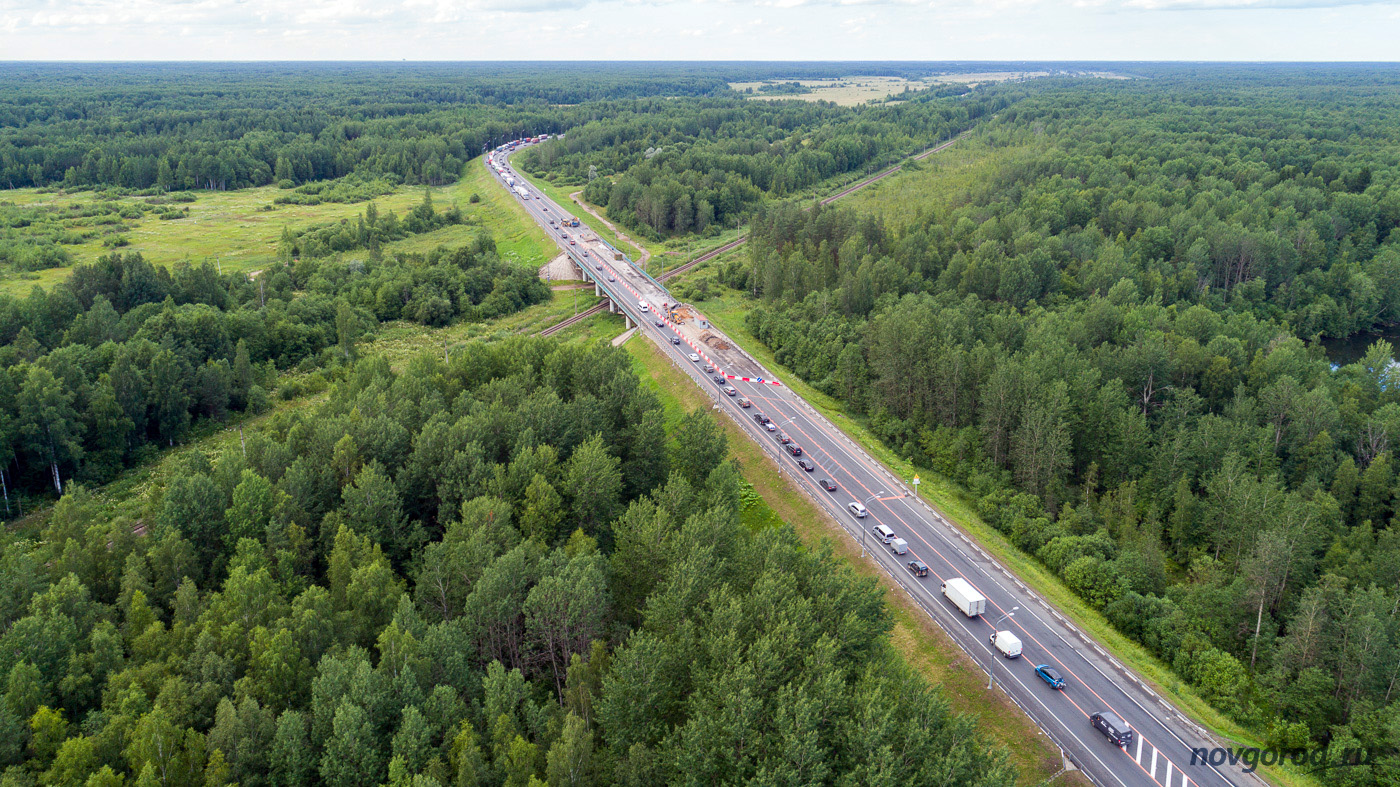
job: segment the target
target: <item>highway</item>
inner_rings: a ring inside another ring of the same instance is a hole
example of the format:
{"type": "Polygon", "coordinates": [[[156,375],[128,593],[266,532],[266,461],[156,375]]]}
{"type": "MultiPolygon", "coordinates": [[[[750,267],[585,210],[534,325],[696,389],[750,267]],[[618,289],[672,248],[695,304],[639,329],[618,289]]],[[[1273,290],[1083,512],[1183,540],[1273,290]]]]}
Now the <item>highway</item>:
{"type": "Polygon", "coordinates": [[[498,151],[483,159],[504,186],[508,175],[530,193],[521,203],[624,314],[715,399],[716,407],[730,415],[810,497],[831,514],[902,587],[991,676],[1075,765],[1100,787],[1260,787],[1264,782],[1241,765],[1192,763],[1191,749],[1225,746],[1153,692],[1143,681],[975,544],[955,524],[911,494],[910,487],[873,458],[698,314],[677,324],[654,311],[655,304],[676,301],[665,288],[604,243],[583,241],[595,234],[585,225],[565,230],[573,246],[548,221],[576,215],[542,195],[515,174],[507,153],[498,151]],[[987,599],[985,614],[970,619],[941,594],[941,582],[952,577],[964,577],[987,599]],[[1133,727],[1134,741],[1121,749],[1090,724],[1090,714],[1109,710],[1133,727]],[[1008,660],[992,648],[989,637],[997,630],[1010,630],[1023,642],[1023,656],[1008,660]],[[896,555],[869,530],[883,524],[908,543],[908,554],[896,555]],[[1067,681],[1063,690],[1054,690],[1034,673],[1038,664],[1052,665],[1067,681]],[[777,439],[785,433],[815,467],[807,473],[777,439]],[[928,576],[916,577],[906,566],[915,559],[928,565],[928,576]],[[864,519],[854,517],[847,506],[861,501],[869,511],[864,519]],[[752,417],[756,411],[767,415],[778,429],[771,432],[752,417]],[[717,384],[705,367],[713,367],[725,379],[717,384]],[[823,478],[835,483],[831,492],[818,485],[823,478]],[[736,395],[726,395],[722,385],[733,385],[736,395]],[[740,396],[753,402],[747,410],[740,406],[740,396]]]}

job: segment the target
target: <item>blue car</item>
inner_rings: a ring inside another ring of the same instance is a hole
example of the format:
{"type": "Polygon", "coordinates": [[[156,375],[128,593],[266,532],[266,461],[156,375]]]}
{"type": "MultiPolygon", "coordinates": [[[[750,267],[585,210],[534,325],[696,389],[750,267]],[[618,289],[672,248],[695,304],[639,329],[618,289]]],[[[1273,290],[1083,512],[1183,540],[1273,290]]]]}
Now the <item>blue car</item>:
{"type": "Polygon", "coordinates": [[[1035,666],[1035,671],[1037,675],[1054,689],[1064,689],[1065,682],[1057,670],[1046,664],[1035,666]]]}

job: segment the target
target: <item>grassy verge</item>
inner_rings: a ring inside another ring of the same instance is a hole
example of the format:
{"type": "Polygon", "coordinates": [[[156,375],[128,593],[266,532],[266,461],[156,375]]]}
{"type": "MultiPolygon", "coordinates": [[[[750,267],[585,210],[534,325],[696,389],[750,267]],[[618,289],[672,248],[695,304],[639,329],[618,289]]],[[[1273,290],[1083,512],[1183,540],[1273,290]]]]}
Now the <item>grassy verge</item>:
{"type": "MultiPolygon", "coordinates": [[[[1061,611],[1089,635],[1109,649],[1117,659],[1151,683],[1154,690],[1217,735],[1240,745],[1265,747],[1266,742],[1210,705],[1158,658],[1120,632],[1041,564],[1021,551],[977,515],[965,489],[928,468],[917,467],[893,451],[868,430],[863,422],[846,414],[843,403],[812,388],[776,360],[771,352],[746,330],[744,320],[750,303],[730,289],[723,297],[709,298],[698,305],[705,316],[869,453],[905,480],[920,475],[920,495],[961,527],[1000,562],[1061,611]]],[[[1258,769],[1269,782],[1285,787],[1317,787],[1316,779],[1284,765],[1258,769]]]]}
{"type": "MultiPolygon", "coordinates": [[[[837,555],[847,561],[858,573],[878,579],[895,618],[891,642],[902,657],[935,685],[939,685],[954,711],[977,716],[981,731],[1005,746],[1021,772],[1023,784],[1040,784],[1061,768],[1058,751],[1002,692],[989,696],[984,688],[985,673],[875,565],[859,557],[859,550],[837,523],[783,477],[775,465],[729,418],[718,418],[727,435],[732,454],[739,459],[745,479],[753,486],[763,500],[745,509],[744,522],[751,527],[790,522],[805,545],[815,547],[825,540],[832,541],[837,555]]],[[[622,347],[632,356],[633,367],[666,407],[668,430],[685,412],[710,406],[713,402],[690,379],[677,370],[651,342],[631,340],[622,347]]],[[[1089,785],[1083,775],[1073,771],[1057,780],[1058,785],[1089,785]]]]}

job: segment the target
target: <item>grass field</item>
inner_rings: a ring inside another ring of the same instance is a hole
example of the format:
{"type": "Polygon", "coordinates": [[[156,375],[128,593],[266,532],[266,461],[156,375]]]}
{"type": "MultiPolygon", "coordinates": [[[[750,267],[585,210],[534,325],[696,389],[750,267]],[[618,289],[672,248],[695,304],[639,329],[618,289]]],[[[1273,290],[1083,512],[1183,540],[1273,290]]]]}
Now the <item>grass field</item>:
{"type": "MultiPolygon", "coordinates": [[[[276,259],[277,245],[284,227],[298,228],[361,216],[366,204],[274,205],[273,199],[287,193],[272,186],[224,192],[198,192],[187,219],[163,221],[152,215],[127,222],[129,245],[122,251],[139,251],[152,263],[170,266],[182,260],[217,262],[225,273],[256,271],[276,259]]],[[[479,161],[468,162],[465,177],[453,185],[430,189],[439,211],[456,202],[471,224],[487,227],[495,235],[502,258],[538,267],[551,257],[552,245],[519,205],[494,186],[479,161]],[[480,196],[479,203],[469,203],[472,193],[480,196]]],[[[94,192],[62,193],[23,189],[0,192],[0,198],[23,206],[89,204],[101,198],[94,192]]],[[[0,292],[23,296],[36,284],[47,288],[67,277],[70,268],[54,268],[27,274],[0,270],[0,292]]],[[[458,225],[389,244],[389,249],[420,251],[459,241],[477,231],[472,227],[458,225]]],[[[403,187],[374,201],[381,212],[389,210],[401,215],[422,200],[422,187],[403,187]]],[[[88,262],[109,251],[96,239],[66,247],[77,263],[88,262]]],[[[118,201],[138,202],[142,198],[128,197],[118,201]]]]}
{"type": "Polygon", "coordinates": [[[806,101],[830,101],[842,106],[853,106],[898,96],[905,91],[919,91],[938,84],[958,83],[977,84],[1042,77],[1049,75],[1044,71],[1029,72],[1002,71],[959,74],[942,74],[912,80],[901,77],[862,75],[826,79],[774,80],[728,83],[731,89],[742,92],[751,88],[754,92],[745,96],[749,98],[773,100],[794,99],[806,101]],[[783,84],[795,81],[808,91],[804,93],[758,93],[762,85],[783,84]]]}
{"type": "MultiPolygon", "coordinates": [[[[807,547],[817,549],[825,541],[857,572],[880,582],[895,619],[891,645],[933,685],[938,685],[955,712],[978,716],[980,730],[1005,747],[1022,774],[1022,784],[1039,785],[1060,770],[1059,752],[1000,690],[989,696],[984,687],[985,673],[875,565],[860,556],[860,550],[843,529],[780,474],[776,466],[729,418],[717,418],[728,438],[731,454],[739,459],[744,477],[760,496],[764,504],[745,508],[744,523],[752,528],[789,522],[807,547]]],[[[652,342],[633,339],[622,346],[633,358],[633,367],[666,407],[668,429],[686,412],[713,404],[707,395],[675,367],[652,342]]],[[[1080,773],[1071,771],[1055,782],[1062,785],[1089,785],[1080,773]]]]}

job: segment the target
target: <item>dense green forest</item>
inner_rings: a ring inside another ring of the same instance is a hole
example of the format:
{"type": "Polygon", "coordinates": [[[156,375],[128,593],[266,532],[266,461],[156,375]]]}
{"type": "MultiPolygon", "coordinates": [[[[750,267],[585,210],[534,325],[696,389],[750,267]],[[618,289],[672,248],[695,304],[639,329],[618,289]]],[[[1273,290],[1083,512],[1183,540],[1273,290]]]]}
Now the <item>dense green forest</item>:
{"type": "Polygon", "coordinates": [[[225,189],[284,182],[293,184],[357,174],[431,186],[457,180],[463,163],[492,145],[523,136],[560,132],[600,118],[637,111],[639,99],[656,96],[682,97],[729,94],[728,81],[802,75],[831,76],[872,73],[896,75],[929,73],[927,64],[541,64],[537,63],[467,64],[106,64],[96,76],[89,65],[53,63],[0,63],[0,187],[61,185],[65,187],[116,186],[132,189],[225,189]]]}
{"type": "MultiPolygon", "coordinates": [[[[949,199],[929,200],[897,223],[868,212],[782,204],[756,211],[747,257],[723,268],[721,278],[759,300],[746,323],[786,366],[867,416],[875,431],[901,454],[966,486],[986,519],[1227,712],[1277,744],[1394,747],[1400,742],[1400,533],[1396,446],[1400,446],[1400,374],[1391,344],[1378,340],[1361,361],[1334,369],[1315,337],[1348,335],[1400,322],[1400,160],[1396,151],[1400,86],[1379,76],[1291,78],[1287,68],[1279,80],[1205,81],[1190,77],[1109,84],[1049,83],[986,123],[977,136],[995,166],[949,199]]],[[[1352,785],[1393,783],[1394,757],[1383,767],[1328,776],[1352,785]]]]}
{"type": "Polygon", "coordinates": [[[211,263],[181,264],[170,270],[151,265],[138,254],[116,252],[76,268],[63,285],[19,299],[0,296],[0,472],[6,519],[20,513],[9,501],[12,490],[60,490],[67,482],[103,483],[125,467],[148,459],[151,447],[182,442],[200,420],[222,421],[231,411],[265,410],[278,369],[324,370],[355,360],[355,340],[377,323],[401,319],[438,327],[456,319],[487,320],[548,299],[549,290],[532,272],[500,261],[488,232],[455,249],[439,248],[427,254],[381,254],[377,243],[462,220],[454,208],[438,213],[427,198],[404,217],[378,213],[371,202],[360,220],[307,231],[284,242],[283,261],[254,276],[220,275],[211,263]],[[332,249],[368,248],[367,258],[345,261],[328,255],[332,249]]]}
{"type": "Polygon", "coordinates": [[[1003,91],[990,91],[960,101],[942,97],[947,89],[925,91],[912,100],[894,106],[843,108],[824,102],[759,102],[731,99],[709,99],[684,102],[649,100],[570,129],[566,136],[528,149],[517,158],[521,167],[586,186],[583,197],[606,208],[610,217],[628,226],[658,236],[703,232],[712,227],[733,226],[765,197],[786,197],[847,173],[866,172],[944,141],[1014,99],[1003,91]]]}
{"type": "Polygon", "coordinates": [[[315,412],[277,414],[266,429],[212,457],[196,453],[149,497],[144,538],[131,520],[102,518],[85,489],[69,488],[38,540],[11,543],[0,559],[0,762],[4,785],[461,785],[552,785],[770,782],[1011,786],[1015,772],[892,651],[881,591],[824,552],[803,550],[786,531],[749,532],[739,527],[741,481],[716,422],[702,411],[683,419],[684,443],[667,443],[660,406],[617,350],[534,338],[468,346],[449,365],[421,355],[398,375],[381,359],[363,359],[315,412]]]}

